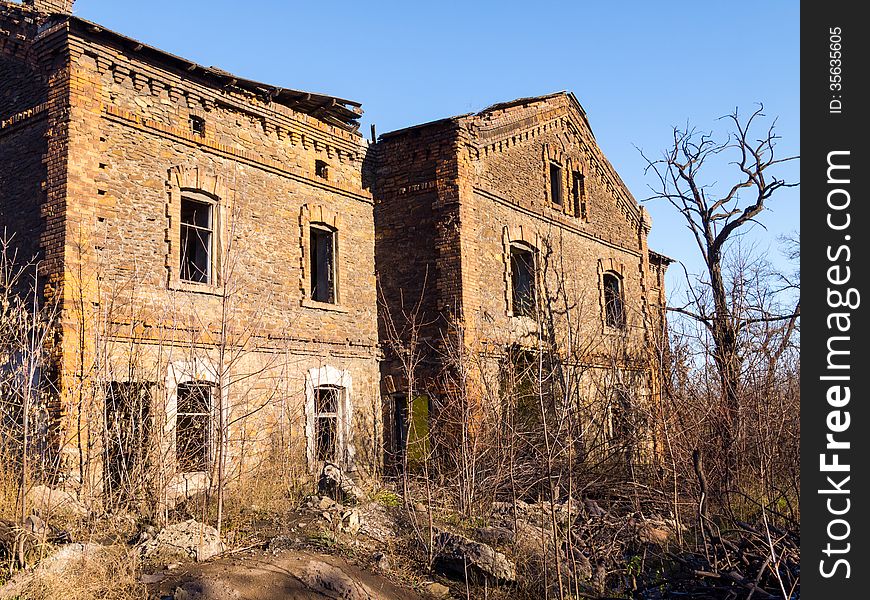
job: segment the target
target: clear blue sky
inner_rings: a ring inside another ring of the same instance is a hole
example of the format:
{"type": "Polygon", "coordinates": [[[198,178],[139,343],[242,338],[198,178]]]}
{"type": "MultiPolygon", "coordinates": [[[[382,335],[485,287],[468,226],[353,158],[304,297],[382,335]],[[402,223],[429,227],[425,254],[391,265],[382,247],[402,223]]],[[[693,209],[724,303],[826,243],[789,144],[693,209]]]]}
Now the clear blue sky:
{"type": "MultiPolygon", "coordinates": [[[[672,126],[690,122],[705,130],[718,127],[716,118],[734,110],[751,111],[755,102],[764,102],[766,114],[777,117],[781,156],[799,154],[799,2],[782,0],[718,2],[679,1],[637,2],[530,1],[526,2],[376,2],[247,0],[151,0],[140,2],[109,0],[77,0],[74,14],[204,65],[212,65],[245,77],[284,87],[320,92],[361,101],[365,112],[361,131],[367,135],[372,122],[380,133],[435,119],[480,110],[495,102],[565,90],[573,91],[587,112],[598,142],[638,201],[649,195],[643,162],[635,146],[654,156],[667,146],[672,126]]],[[[696,250],[680,217],[667,204],[646,203],[654,222],[650,243],[654,249],[685,262],[690,270],[700,269],[696,250]]],[[[777,235],[799,230],[799,194],[796,188],[776,195],[761,219],[768,231],[757,228],[748,236],[778,261],[777,235]]],[[[791,180],[798,181],[798,162],[782,171],[791,180]]],[[[679,269],[670,270],[669,288],[679,288],[679,269]]],[[[719,180],[723,185],[733,180],[725,171],[719,180]]]]}

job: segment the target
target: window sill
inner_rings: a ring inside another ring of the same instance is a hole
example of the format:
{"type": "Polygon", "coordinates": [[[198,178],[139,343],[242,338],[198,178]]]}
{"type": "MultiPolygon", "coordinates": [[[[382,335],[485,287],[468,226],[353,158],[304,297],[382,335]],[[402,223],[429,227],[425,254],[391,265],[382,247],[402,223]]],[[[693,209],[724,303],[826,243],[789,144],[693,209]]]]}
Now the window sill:
{"type": "Polygon", "coordinates": [[[176,280],[171,282],[168,286],[170,290],[196,293],[217,296],[223,296],[223,290],[221,286],[210,284],[176,280]]]}
{"type": "Polygon", "coordinates": [[[346,314],[350,312],[348,308],[335,304],[323,302],[315,301],[308,298],[303,298],[301,301],[301,306],[305,308],[315,309],[346,314]]]}
{"type": "Polygon", "coordinates": [[[615,327],[605,324],[604,323],[603,330],[603,334],[614,337],[623,336],[627,335],[629,332],[629,328],[627,325],[623,327],[615,327]]]}

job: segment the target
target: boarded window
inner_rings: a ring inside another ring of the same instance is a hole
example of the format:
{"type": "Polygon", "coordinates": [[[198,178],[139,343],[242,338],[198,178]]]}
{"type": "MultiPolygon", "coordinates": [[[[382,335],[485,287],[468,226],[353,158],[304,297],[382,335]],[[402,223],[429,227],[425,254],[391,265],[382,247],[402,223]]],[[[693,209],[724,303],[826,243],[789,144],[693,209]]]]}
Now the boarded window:
{"type": "Polygon", "coordinates": [[[523,316],[534,317],[536,305],[535,274],[535,258],[532,250],[517,246],[510,246],[510,259],[512,294],[512,311],[514,316],[523,316]]]}
{"type": "Polygon", "coordinates": [[[329,386],[315,387],[315,413],[314,417],[315,433],[315,458],[319,461],[335,461],[337,456],[338,437],[340,388],[329,386]]]}
{"type": "Polygon", "coordinates": [[[128,498],[139,492],[143,492],[148,465],[148,448],[150,436],[150,413],[152,384],[140,382],[111,382],[106,389],[105,410],[105,468],[107,492],[110,496],[128,498]]]}
{"type": "Polygon", "coordinates": [[[212,436],[211,414],[214,385],[208,382],[184,382],[177,387],[176,458],[179,472],[208,471],[212,436]]]}
{"type": "Polygon", "coordinates": [[[551,200],[553,204],[560,206],[563,204],[562,189],[562,169],[557,163],[550,163],[550,182],[551,200]]]}
{"type": "Polygon", "coordinates": [[[572,178],[572,189],[573,211],[574,215],[584,220],[588,220],[588,213],[585,189],[585,178],[583,174],[574,170],[572,178]]]}
{"type": "Polygon", "coordinates": [[[620,329],[624,328],[626,323],[625,319],[624,300],[621,280],[615,273],[604,273],[603,278],[604,306],[605,310],[605,322],[607,326],[620,329]]]}
{"type": "Polygon", "coordinates": [[[183,197],[181,201],[180,230],[180,247],[181,253],[180,276],[182,280],[200,283],[211,283],[212,277],[213,204],[183,197]]]}
{"type": "Polygon", "coordinates": [[[311,276],[310,280],[311,290],[311,299],[319,302],[336,303],[335,282],[335,232],[329,229],[312,226],[310,230],[310,264],[311,276]]]}

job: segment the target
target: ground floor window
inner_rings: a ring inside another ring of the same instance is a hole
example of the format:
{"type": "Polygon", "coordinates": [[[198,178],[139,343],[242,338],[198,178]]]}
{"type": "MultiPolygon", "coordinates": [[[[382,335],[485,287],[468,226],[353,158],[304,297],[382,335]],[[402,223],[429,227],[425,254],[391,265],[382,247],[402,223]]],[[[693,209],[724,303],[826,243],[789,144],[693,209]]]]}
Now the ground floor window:
{"type": "Polygon", "coordinates": [[[211,382],[192,381],[178,384],[177,393],[176,428],[176,458],[179,472],[208,471],[209,465],[213,433],[212,416],[214,386],[211,382]]]}
{"type": "Polygon", "coordinates": [[[318,461],[335,462],[338,450],[339,406],[341,389],[333,386],[320,386],[315,389],[315,413],[314,417],[315,433],[315,456],[318,461]]]}
{"type": "Polygon", "coordinates": [[[105,471],[107,494],[114,496],[130,496],[143,489],[148,467],[148,451],[150,440],[151,406],[153,384],[144,382],[110,382],[106,388],[105,409],[105,471]]]}
{"type": "Polygon", "coordinates": [[[310,469],[315,470],[322,468],[324,462],[334,463],[342,468],[353,468],[355,457],[352,426],[353,421],[352,382],[351,373],[347,370],[339,369],[329,365],[309,369],[306,373],[305,394],[305,429],[307,462],[310,469]]]}
{"type": "Polygon", "coordinates": [[[423,463],[428,457],[430,445],[429,434],[429,418],[430,408],[428,396],[423,395],[415,396],[409,404],[408,394],[395,394],[393,397],[392,452],[395,465],[400,471],[406,463],[409,470],[413,471],[422,467],[423,463]]]}

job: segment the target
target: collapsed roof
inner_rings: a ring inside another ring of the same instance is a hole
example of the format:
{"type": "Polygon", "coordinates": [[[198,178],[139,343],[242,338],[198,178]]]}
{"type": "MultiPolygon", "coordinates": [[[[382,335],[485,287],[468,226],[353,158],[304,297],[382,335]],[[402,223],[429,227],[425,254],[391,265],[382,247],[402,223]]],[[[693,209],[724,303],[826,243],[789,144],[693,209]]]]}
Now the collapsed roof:
{"type": "Polygon", "coordinates": [[[207,67],[146,44],[79,17],[60,13],[52,15],[42,26],[44,30],[67,20],[72,31],[89,36],[95,36],[177,71],[185,77],[195,77],[214,87],[230,91],[243,91],[253,94],[266,102],[274,102],[311,116],[326,123],[351,132],[357,131],[363,111],[359,102],[328,95],[280,87],[240,77],[213,66],[207,67]]]}

